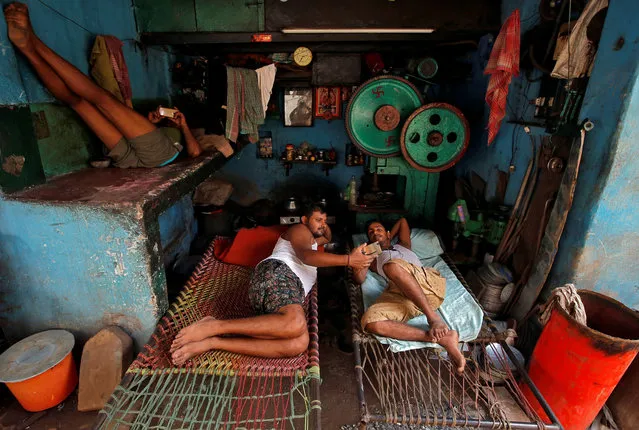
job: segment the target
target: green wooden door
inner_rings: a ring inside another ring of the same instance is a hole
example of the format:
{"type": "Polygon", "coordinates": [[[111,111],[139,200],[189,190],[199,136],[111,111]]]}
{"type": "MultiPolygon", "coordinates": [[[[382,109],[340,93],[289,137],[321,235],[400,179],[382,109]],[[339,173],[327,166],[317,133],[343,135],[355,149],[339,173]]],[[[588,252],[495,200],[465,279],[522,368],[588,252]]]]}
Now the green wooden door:
{"type": "Polygon", "coordinates": [[[136,16],[139,32],[189,32],[200,31],[223,32],[251,32],[264,31],[264,0],[135,0],[136,16]]]}
{"type": "Polygon", "coordinates": [[[135,0],[135,8],[138,31],[143,32],[189,32],[197,30],[196,25],[195,10],[193,0],[135,0]]]}
{"type": "Polygon", "coordinates": [[[254,32],[263,31],[264,27],[264,0],[195,0],[196,7],[197,27],[198,31],[229,32],[254,32]]]}
{"type": "Polygon", "coordinates": [[[0,107],[0,193],[17,191],[32,185],[43,183],[45,178],[32,120],[32,116],[28,106],[20,107],[0,107]]]}

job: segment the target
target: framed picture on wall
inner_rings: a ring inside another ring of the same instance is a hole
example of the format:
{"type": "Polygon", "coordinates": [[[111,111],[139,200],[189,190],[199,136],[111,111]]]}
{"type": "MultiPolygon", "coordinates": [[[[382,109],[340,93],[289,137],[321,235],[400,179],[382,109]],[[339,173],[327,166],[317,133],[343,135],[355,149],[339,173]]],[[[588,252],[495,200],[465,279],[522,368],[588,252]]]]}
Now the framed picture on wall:
{"type": "Polygon", "coordinates": [[[328,120],[342,117],[341,116],[341,105],[342,101],[341,96],[341,91],[340,87],[317,87],[315,90],[315,106],[314,117],[323,118],[328,120]]]}
{"type": "Polygon", "coordinates": [[[299,127],[310,127],[313,123],[313,92],[312,88],[288,88],[284,90],[284,126],[299,127]]]}

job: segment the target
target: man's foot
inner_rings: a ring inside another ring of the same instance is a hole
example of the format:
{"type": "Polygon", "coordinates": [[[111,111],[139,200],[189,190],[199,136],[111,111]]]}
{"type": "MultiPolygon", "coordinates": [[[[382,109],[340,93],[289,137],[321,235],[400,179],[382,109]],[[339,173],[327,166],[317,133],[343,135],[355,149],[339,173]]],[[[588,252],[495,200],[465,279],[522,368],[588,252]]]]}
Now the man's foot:
{"type": "Polygon", "coordinates": [[[187,361],[196,356],[204,353],[212,349],[212,342],[214,338],[209,338],[195,342],[188,343],[184,345],[172,352],[172,358],[173,364],[177,366],[181,366],[187,361]]]}
{"type": "Polygon", "coordinates": [[[214,317],[208,316],[182,329],[176,336],[171,346],[170,350],[171,352],[175,351],[188,343],[197,342],[209,337],[216,335],[211,323],[216,321],[214,317]]]}
{"type": "Polygon", "coordinates": [[[31,25],[28,13],[28,9],[26,5],[18,2],[9,4],[4,10],[5,18],[7,23],[9,40],[17,47],[22,50],[29,50],[34,49],[34,44],[33,40],[34,34],[31,25]]]}
{"type": "Polygon", "coordinates": [[[461,352],[458,345],[459,341],[459,337],[457,332],[453,330],[449,330],[447,334],[441,339],[437,343],[444,347],[447,352],[449,357],[456,367],[457,374],[462,374],[464,371],[466,365],[466,361],[461,352]]]}
{"type": "Polygon", "coordinates": [[[429,321],[430,330],[429,330],[428,334],[434,338],[437,343],[446,336],[449,331],[448,326],[440,319],[437,320],[429,321]]]}

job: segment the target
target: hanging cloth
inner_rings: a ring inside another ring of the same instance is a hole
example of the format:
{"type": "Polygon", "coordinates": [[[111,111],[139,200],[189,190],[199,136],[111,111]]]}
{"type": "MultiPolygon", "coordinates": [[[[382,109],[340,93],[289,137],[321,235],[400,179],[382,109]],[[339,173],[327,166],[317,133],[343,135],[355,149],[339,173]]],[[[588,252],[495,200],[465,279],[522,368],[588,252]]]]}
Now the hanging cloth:
{"type": "Polygon", "coordinates": [[[120,89],[122,95],[127,104],[131,104],[132,94],[132,90],[127,67],[122,50],[123,42],[113,36],[104,36],[105,41],[114,75],[120,89]]]}
{"type": "Polygon", "coordinates": [[[505,21],[495,42],[484,74],[491,75],[485,99],[490,108],[490,113],[488,123],[488,146],[492,143],[498,133],[502,120],[505,116],[508,91],[509,86],[513,75],[517,76],[519,72],[520,40],[520,15],[517,8],[505,21]]]}
{"type": "Polygon", "coordinates": [[[608,6],[608,0],[590,0],[581,14],[570,34],[568,41],[564,46],[560,53],[554,68],[551,74],[552,77],[562,79],[580,78],[589,75],[596,53],[596,48],[587,36],[587,29],[590,22],[597,13],[608,6]]]}
{"type": "Polygon", "coordinates": [[[123,44],[120,40],[113,36],[96,36],[90,58],[90,73],[96,83],[109,92],[120,101],[131,107],[132,92],[126,63],[121,48],[123,44]]]}
{"type": "Polygon", "coordinates": [[[261,98],[265,115],[268,107],[268,103],[270,99],[277,69],[276,68],[275,64],[271,64],[257,69],[256,70],[258,80],[258,84],[261,94],[261,98]]]}
{"type": "Polygon", "coordinates": [[[264,123],[265,116],[262,104],[262,99],[256,72],[253,70],[241,68],[233,68],[227,66],[227,111],[226,130],[225,135],[232,142],[236,142],[238,138],[239,134],[247,134],[251,143],[255,143],[259,140],[258,131],[258,126],[264,123]]]}

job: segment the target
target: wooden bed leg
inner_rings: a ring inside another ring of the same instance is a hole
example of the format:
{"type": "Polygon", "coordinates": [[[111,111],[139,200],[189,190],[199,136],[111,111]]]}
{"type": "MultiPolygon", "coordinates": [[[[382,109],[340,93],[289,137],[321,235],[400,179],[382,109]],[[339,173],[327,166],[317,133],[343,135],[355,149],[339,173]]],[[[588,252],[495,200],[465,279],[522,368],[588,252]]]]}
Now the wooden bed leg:
{"type": "Polygon", "coordinates": [[[366,430],[367,428],[367,423],[363,421],[361,421],[358,426],[358,430],[366,430]]]}

